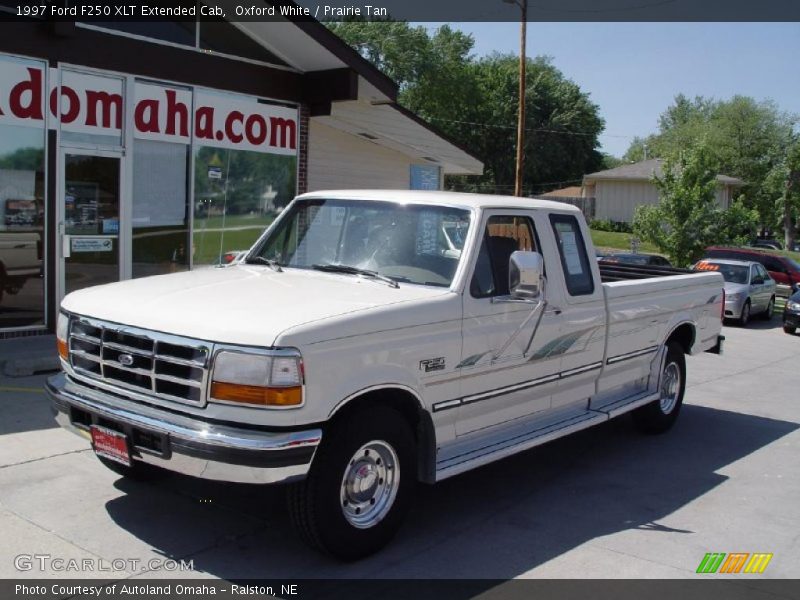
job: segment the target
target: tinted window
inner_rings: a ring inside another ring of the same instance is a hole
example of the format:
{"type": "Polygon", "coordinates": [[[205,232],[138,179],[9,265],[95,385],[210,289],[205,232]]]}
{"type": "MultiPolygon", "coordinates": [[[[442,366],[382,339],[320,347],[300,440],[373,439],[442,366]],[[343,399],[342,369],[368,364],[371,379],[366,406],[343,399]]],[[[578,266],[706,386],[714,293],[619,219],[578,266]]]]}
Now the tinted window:
{"type": "Polygon", "coordinates": [[[573,215],[554,215],[550,216],[558,247],[566,283],[569,294],[573,296],[591,294],[594,290],[594,284],[583,238],[577,220],[573,215]]]}

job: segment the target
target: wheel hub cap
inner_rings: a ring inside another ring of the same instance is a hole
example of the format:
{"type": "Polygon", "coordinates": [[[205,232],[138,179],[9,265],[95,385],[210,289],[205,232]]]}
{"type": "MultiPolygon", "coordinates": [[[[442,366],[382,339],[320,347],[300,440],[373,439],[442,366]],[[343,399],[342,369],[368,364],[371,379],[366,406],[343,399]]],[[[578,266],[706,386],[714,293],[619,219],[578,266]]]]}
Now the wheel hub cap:
{"type": "Polygon", "coordinates": [[[673,362],[669,362],[665,367],[662,376],[660,406],[662,411],[666,414],[670,413],[674,408],[678,398],[680,387],[680,371],[678,365],[673,362]]]}
{"type": "Polygon", "coordinates": [[[397,456],[393,448],[387,442],[375,440],[367,443],[357,450],[348,463],[342,481],[340,492],[340,500],[343,513],[347,521],[356,528],[365,529],[374,526],[384,518],[391,508],[396,497],[400,474],[397,456]]]}

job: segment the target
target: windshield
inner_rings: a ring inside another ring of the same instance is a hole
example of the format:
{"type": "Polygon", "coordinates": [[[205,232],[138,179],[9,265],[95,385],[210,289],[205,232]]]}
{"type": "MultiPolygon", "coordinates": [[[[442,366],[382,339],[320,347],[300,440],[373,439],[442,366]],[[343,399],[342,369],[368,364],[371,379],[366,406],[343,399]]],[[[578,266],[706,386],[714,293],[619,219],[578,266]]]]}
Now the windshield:
{"type": "Polygon", "coordinates": [[[267,238],[258,245],[248,262],[260,257],[283,267],[308,268],[336,265],[371,271],[399,282],[449,287],[460,258],[470,221],[470,214],[467,210],[437,206],[405,205],[389,202],[345,200],[308,199],[295,202],[281,218],[267,238]]]}
{"type": "Polygon", "coordinates": [[[736,265],[721,263],[717,263],[705,261],[701,261],[696,267],[697,270],[710,271],[716,271],[722,274],[724,281],[737,284],[749,284],[749,279],[750,267],[745,265],[736,265]]]}

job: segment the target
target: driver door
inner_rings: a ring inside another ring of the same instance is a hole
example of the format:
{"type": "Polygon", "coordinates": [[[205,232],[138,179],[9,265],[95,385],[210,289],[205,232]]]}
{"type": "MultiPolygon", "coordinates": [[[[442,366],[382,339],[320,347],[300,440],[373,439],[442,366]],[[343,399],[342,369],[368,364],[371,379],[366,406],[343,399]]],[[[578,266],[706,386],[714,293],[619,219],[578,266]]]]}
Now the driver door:
{"type": "Polygon", "coordinates": [[[463,348],[460,366],[462,397],[457,420],[456,433],[460,436],[550,409],[552,394],[557,390],[560,357],[539,351],[558,337],[560,326],[560,312],[553,310],[542,311],[540,303],[509,302],[509,259],[514,250],[540,251],[534,221],[523,211],[503,211],[486,211],[481,227],[482,235],[479,252],[472,267],[470,283],[463,295],[463,348]]]}

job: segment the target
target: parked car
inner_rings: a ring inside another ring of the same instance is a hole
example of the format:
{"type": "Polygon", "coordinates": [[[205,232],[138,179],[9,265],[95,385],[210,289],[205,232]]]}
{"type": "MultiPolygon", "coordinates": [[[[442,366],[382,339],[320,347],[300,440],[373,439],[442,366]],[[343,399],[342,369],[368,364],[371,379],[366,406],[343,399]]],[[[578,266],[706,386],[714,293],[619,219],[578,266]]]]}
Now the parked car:
{"type": "Polygon", "coordinates": [[[224,253],[221,260],[219,264],[222,266],[225,266],[238,263],[247,255],[248,250],[236,250],[230,251],[224,253]]]}
{"type": "Polygon", "coordinates": [[[645,266],[659,266],[670,267],[672,266],[669,260],[662,256],[654,254],[632,253],[623,253],[617,254],[616,253],[606,255],[599,259],[604,262],[626,264],[645,266]]]}
{"type": "Polygon", "coordinates": [[[767,320],[771,319],[774,311],[776,291],[776,283],[760,263],[749,261],[721,260],[703,259],[694,266],[695,271],[712,271],[721,273],[725,281],[725,305],[724,314],[726,318],[737,319],[742,326],[746,326],[750,319],[751,315],[758,315],[767,320]]]}
{"type": "Polygon", "coordinates": [[[57,322],[57,343],[64,372],[48,380],[47,389],[59,424],[91,441],[100,462],[125,477],[145,476],[154,466],[213,480],[267,484],[286,483],[289,512],[301,536],[318,549],[349,561],[372,553],[390,541],[408,511],[417,482],[434,483],[627,413],[645,433],[665,433],[678,418],[686,386],[686,354],[720,352],[724,281],[719,272],[671,273],[656,277],[634,272],[630,281],[603,282],[587,225],[579,209],[556,202],[472,194],[372,190],[310,193],[295,198],[242,262],[228,268],[198,270],[83,289],[64,297],[57,322]],[[443,223],[457,223],[464,233],[462,247],[438,234],[443,223]],[[233,301],[236,310],[219,310],[233,301]]]}
{"type": "Polygon", "coordinates": [[[712,246],[706,249],[704,258],[725,259],[744,261],[752,261],[760,263],[769,273],[776,283],[783,288],[783,294],[789,292],[794,285],[800,283],[800,264],[788,257],[757,249],[712,246]]]}
{"type": "Polygon", "coordinates": [[[794,334],[796,329],[800,327],[800,285],[798,285],[793,295],[791,295],[787,301],[783,314],[783,329],[788,334],[794,334]]]}
{"type": "Polygon", "coordinates": [[[780,242],[774,239],[769,239],[766,238],[762,239],[757,239],[748,245],[751,247],[778,250],[782,250],[783,246],[780,242]]]}

